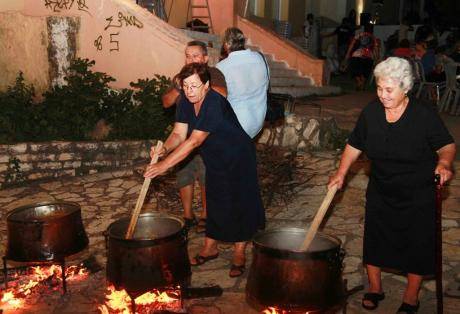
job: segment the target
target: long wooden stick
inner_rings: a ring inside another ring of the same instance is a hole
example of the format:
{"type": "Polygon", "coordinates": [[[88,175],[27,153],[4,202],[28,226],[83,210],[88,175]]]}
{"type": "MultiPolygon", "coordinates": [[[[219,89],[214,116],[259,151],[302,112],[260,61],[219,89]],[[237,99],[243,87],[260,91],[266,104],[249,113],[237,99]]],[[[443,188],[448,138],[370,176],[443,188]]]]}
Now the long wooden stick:
{"type": "MultiPolygon", "coordinates": [[[[139,216],[148,190],[151,182],[151,178],[145,178],[141,189],[140,194],[137,200],[135,208],[132,214],[131,218],[125,237],[127,239],[131,239],[134,233],[136,227],[137,221],[139,216]]],[[[159,153],[162,148],[163,144],[161,141],[158,141],[153,155],[150,164],[154,164],[158,161],[159,153]]]]}
{"type": "Polygon", "coordinates": [[[307,251],[309,248],[326,213],[329,206],[334,197],[337,190],[337,185],[333,185],[328,191],[324,199],[313,220],[310,227],[300,248],[301,251],[307,251]]]}

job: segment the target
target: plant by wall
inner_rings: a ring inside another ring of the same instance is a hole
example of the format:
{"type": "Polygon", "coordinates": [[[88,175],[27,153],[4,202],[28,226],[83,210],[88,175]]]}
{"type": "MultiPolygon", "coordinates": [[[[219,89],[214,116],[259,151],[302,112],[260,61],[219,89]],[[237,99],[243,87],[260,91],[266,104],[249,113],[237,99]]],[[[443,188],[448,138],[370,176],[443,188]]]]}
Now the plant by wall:
{"type": "Polygon", "coordinates": [[[7,91],[3,93],[0,93],[0,143],[7,143],[12,141],[19,142],[31,139],[33,140],[37,129],[37,107],[33,104],[34,90],[33,85],[27,85],[24,80],[23,73],[20,72],[13,86],[8,87],[7,91]]]}
{"type": "Polygon", "coordinates": [[[116,79],[102,72],[94,72],[90,69],[96,63],[87,59],[75,59],[69,69],[69,74],[65,79],[68,84],[61,86],[56,86],[44,94],[44,100],[38,103],[33,103],[34,93],[33,86],[25,84],[22,72],[18,77],[14,86],[10,87],[5,93],[0,93],[0,143],[11,143],[27,141],[68,140],[90,140],[97,122],[102,120],[109,124],[108,139],[139,139],[164,138],[166,130],[173,120],[173,112],[164,110],[161,105],[161,96],[170,83],[166,77],[157,75],[152,79],[142,79],[135,83],[131,83],[132,89],[113,90],[108,85],[116,79]]]}

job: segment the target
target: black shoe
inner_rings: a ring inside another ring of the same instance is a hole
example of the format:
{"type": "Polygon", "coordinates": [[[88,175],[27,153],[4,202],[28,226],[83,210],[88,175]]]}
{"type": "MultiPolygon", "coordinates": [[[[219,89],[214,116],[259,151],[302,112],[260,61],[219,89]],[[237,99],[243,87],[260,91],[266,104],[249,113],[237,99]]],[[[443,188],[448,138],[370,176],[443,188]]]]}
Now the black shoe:
{"type": "Polygon", "coordinates": [[[367,310],[373,310],[377,308],[380,301],[384,300],[385,296],[386,295],[382,292],[383,293],[365,293],[362,300],[362,307],[366,309],[367,310]],[[372,305],[368,305],[364,302],[367,301],[373,304],[372,305]]]}
{"type": "Polygon", "coordinates": [[[403,302],[399,308],[397,312],[397,313],[401,313],[412,314],[417,313],[417,312],[419,308],[420,302],[416,302],[418,303],[415,305],[411,305],[407,303],[403,302]]]}

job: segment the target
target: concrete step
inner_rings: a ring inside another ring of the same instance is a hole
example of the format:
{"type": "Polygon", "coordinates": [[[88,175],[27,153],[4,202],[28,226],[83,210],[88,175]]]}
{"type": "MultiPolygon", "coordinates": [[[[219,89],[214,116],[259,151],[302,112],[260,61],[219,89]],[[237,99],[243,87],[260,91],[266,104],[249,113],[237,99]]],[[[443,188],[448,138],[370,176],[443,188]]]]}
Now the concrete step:
{"type": "Polygon", "coordinates": [[[298,72],[297,70],[289,68],[274,68],[270,67],[270,76],[273,77],[299,77],[298,72]]]}
{"type": "Polygon", "coordinates": [[[218,35],[200,32],[196,31],[192,31],[187,29],[182,29],[183,32],[188,36],[194,39],[203,41],[204,42],[208,43],[210,42],[215,43],[219,43],[219,47],[221,46],[220,41],[220,36],[218,35]]]}
{"type": "Polygon", "coordinates": [[[288,66],[286,62],[282,61],[275,61],[271,58],[272,59],[268,59],[266,58],[268,64],[270,69],[288,69],[288,66]]]}
{"type": "Polygon", "coordinates": [[[318,87],[314,86],[296,87],[274,86],[270,88],[272,93],[276,93],[289,94],[294,97],[300,97],[318,95],[316,96],[335,95],[341,93],[341,87],[331,86],[318,87]]]}
{"type": "Polygon", "coordinates": [[[298,77],[275,77],[271,76],[270,81],[270,85],[273,87],[303,87],[310,86],[313,84],[312,83],[311,79],[297,76],[298,77]]]}

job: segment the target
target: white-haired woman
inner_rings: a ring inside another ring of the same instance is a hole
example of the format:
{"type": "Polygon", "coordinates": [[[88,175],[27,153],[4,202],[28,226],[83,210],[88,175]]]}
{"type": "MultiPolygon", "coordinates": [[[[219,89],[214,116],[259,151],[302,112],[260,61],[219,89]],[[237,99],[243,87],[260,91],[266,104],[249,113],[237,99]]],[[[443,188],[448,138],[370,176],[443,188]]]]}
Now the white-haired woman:
{"type": "Polygon", "coordinates": [[[418,295],[423,275],[435,274],[435,193],[434,174],[440,174],[442,184],[452,178],[451,166],[455,155],[455,143],[434,108],[407,96],[413,85],[413,78],[410,64],[404,58],[390,57],[376,66],[374,73],[376,79],[378,99],[367,105],[363,110],[344,150],[338,170],[330,179],[329,187],[336,185],[341,188],[351,165],[363,151],[371,162],[371,173],[366,195],[366,206],[363,251],[363,261],[366,267],[369,281],[369,291],[364,295],[362,305],[366,309],[374,310],[385,296],[381,284],[381,268],[395,269],[407,273],[407,284],[398,313],[416,313],[419,306],[418,295]]]}

